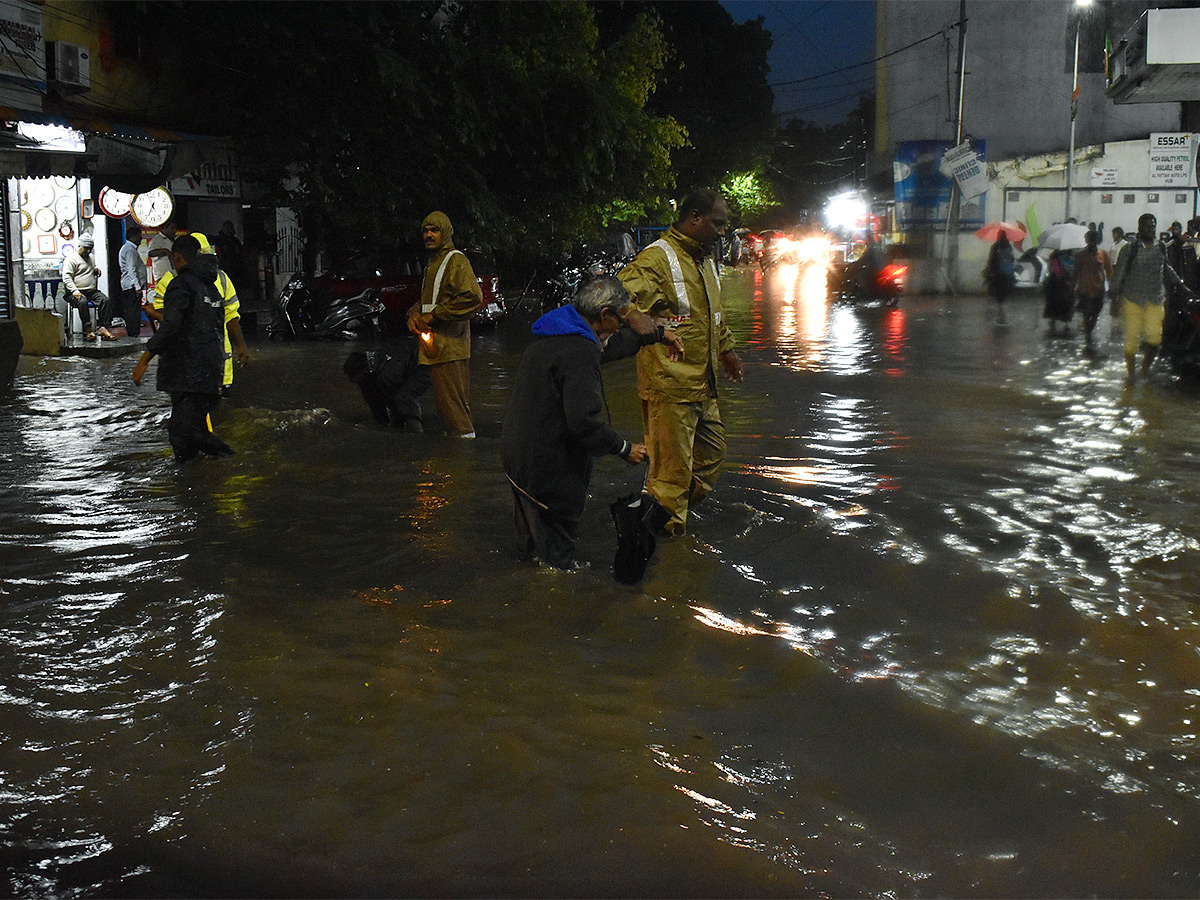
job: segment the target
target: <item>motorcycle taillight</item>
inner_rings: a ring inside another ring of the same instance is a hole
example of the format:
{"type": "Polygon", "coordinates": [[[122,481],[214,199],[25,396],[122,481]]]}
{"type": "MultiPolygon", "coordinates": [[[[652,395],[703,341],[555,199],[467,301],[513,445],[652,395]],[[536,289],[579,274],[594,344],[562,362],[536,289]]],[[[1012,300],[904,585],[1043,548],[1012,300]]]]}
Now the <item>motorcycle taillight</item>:
{"type": "Polygon", "coordinates": [[[881,283],[893,282],[899,284],[902,280],[908,269],[908,265],[888,264],[879,272],[878,281],[881,283]]]}

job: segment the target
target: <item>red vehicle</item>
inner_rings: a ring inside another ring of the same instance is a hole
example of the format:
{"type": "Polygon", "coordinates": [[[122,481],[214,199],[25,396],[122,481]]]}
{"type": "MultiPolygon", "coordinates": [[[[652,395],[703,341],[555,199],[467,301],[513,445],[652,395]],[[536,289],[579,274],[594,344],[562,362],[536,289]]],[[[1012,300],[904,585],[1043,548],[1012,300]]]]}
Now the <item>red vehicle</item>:
{"type": "MultiPolygon", "coordinates": [[[[368,297],[382,303],[382,311],[378,313],[378,326],[385,332],[401,332],[405,330],[409,309],[419,301],[424,270],[425,254],[419,251],[404,249],[391,252],[360,251],[317,277],[307,278],[300,274],[293,276],[281,293],[278,301],[284,332],[293,335],[316,333],[317,324],[327,319],[329,314],[348,301],[368,297]]],[[[479,251],[468,249],[466,253],[472,264],[483,294],[483,303],[472,319],[475,323],[492,324],[504,315],[505,309],[494,267],[479,251]]]]}

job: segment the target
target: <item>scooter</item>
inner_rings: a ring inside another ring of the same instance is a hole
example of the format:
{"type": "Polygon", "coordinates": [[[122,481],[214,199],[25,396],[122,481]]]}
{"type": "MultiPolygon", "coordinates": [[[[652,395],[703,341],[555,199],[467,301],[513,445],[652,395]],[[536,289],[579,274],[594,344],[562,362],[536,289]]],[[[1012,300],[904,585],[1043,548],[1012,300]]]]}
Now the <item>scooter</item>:
{"type": "Polygon", "coordinates": [[[830,269],[827,281],[829,294],[832,299],[851,301],[871,301],[882,302],[889,306],[896,306],[903,291],[908,266],[901,263],[888,263],[869,279],[869,283],[864,285],[861,278],[856,278],[850,270],[851,264],[836,264],[830,269]]]}

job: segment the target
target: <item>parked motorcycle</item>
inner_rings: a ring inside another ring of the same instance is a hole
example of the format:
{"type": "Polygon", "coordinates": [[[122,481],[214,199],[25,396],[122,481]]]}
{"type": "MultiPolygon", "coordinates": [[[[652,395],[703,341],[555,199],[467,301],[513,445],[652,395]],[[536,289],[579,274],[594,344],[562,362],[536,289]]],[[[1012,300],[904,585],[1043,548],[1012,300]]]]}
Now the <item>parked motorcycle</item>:
{"type": "Polygon", "coordinates": [[[380,318],[385,309],[376,289],[368,289],[346,298],[316,297],[295,278],[280,293],[276,318],[266,330],[271,339],[289,339],[300,337],[336,338],[353,340],[374,337],[380,333],[380,318]]]}
{"type": "Polygon", "coordinates": [[[1169,336],[1165,335],[1161,349],[1162,354],[1176,376],[1200,381],[1200,300],[1186,300],[1184,304],[1175,329],[1169,336]]]}
{"type": "Polygon", "coordinates": [[[632,257],[625,255],[617,255],[604,252],[595,252],[584,258],[582,262],[569,262],[561,267],[548,279],[542,299],[542,310],[547,311],[557,308],[571,302],[579,286],[592,279],[604,275],[615,275],[629,263],[632,257]]]}

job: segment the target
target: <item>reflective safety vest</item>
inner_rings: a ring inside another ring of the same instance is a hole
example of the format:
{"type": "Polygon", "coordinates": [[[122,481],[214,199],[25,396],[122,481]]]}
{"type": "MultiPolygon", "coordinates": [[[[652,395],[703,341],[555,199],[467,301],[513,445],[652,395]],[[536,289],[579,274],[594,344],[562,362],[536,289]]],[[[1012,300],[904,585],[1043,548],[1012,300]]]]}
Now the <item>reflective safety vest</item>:
{"type": "MultiPolygon", "coordinates": [[[[228,327],[229,321],[240,317],[240,302],[231,279],[223,270],[219,270],[214,282],[222,298],[224,310],[224,321],[228,327]]],[[[223,384],[227,387],[232,384],[234,371],[232,346],[227,327],[223,329],[224,341],[224,362],[223,384]]],[[[167,288],[175,276],[175,272],[167,272],[155,283],[154,292],[153,307],[158,310],[164,309],[165,295],[167,288]]]]}

